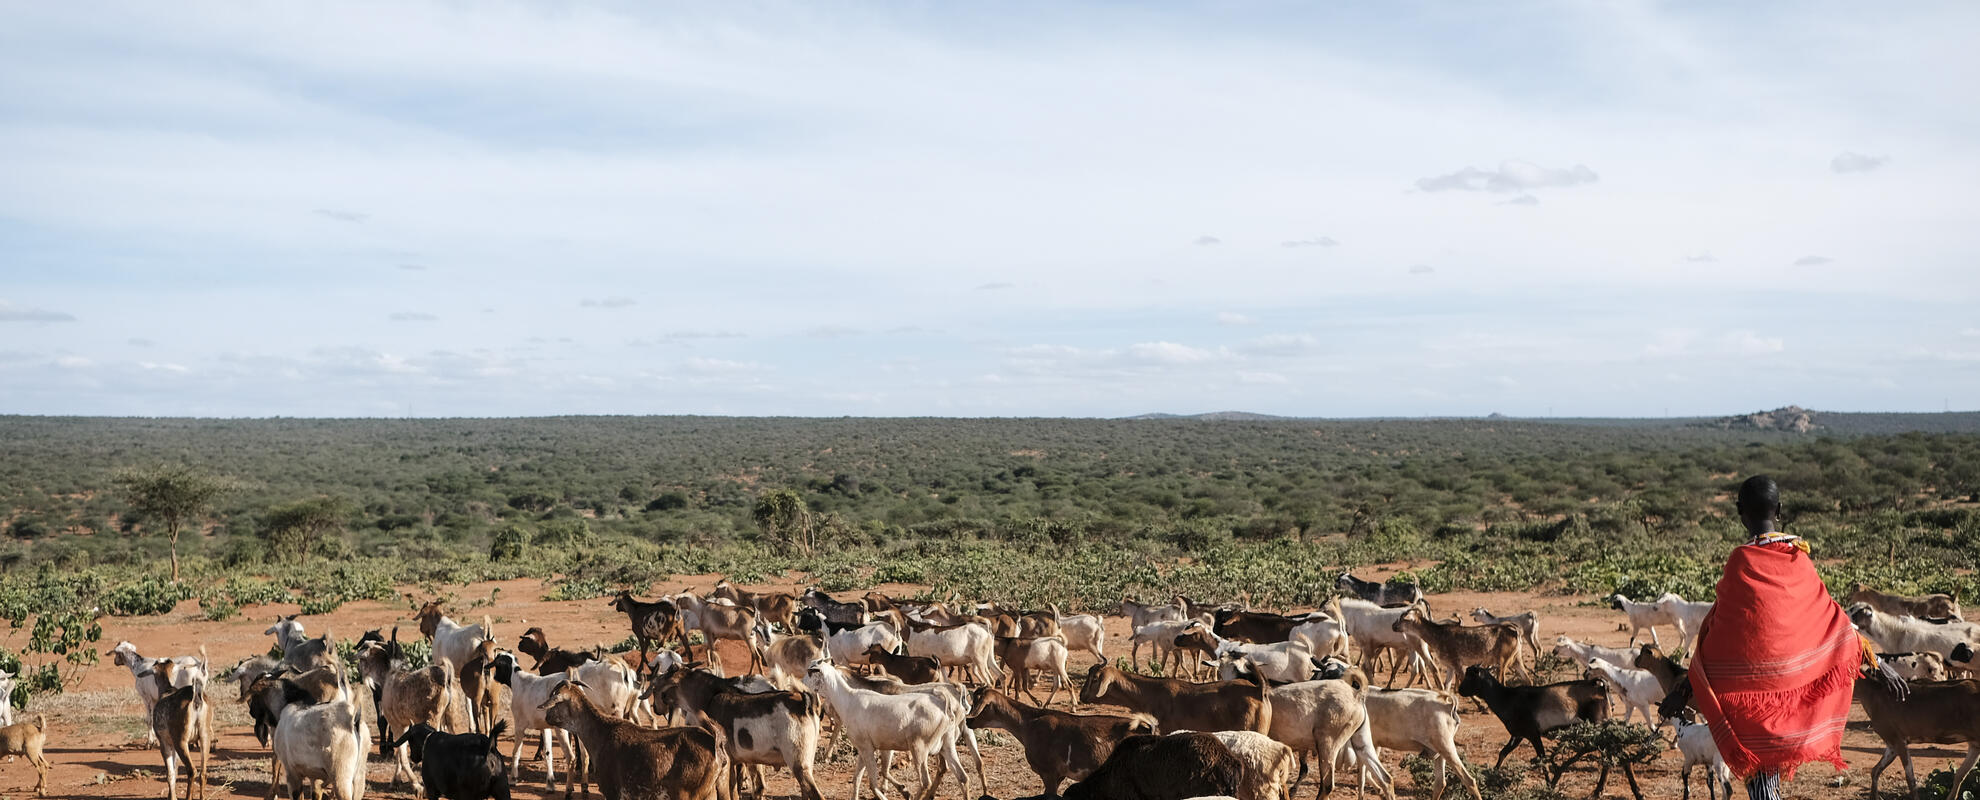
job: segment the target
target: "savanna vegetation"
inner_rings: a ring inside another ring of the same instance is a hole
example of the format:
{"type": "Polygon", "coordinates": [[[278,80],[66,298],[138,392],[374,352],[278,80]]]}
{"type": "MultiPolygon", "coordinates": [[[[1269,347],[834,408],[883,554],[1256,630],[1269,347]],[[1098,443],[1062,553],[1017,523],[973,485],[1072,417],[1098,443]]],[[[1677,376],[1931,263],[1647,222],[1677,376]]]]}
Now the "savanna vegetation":
{"type": "Polygon", "coordinates": [[[831,591],[889,582],[925,583],[936,593],[1097,608],[1124,595],[1178,591],[1286,607],[1318,602],[1338,569],[1399,563],[1431,592],[1456,588],[1710,597],[1723,552],[1740,538],[1728,493],[1745,474],[1769,472],[1784,486],[1790,528],[1810,538],[1833,587],[1860,579],[1900,592],[1949,590],[1974,597],[1980,529],[1980,415],[1821,415],[1812,434],[1726,428],[1701,420],[1021,420],[594,417],[474,420],[223,420],[0,417],[0,616],[35,630],[29,667],[37,687],[59,684],[58,665],[94,659],[92,608],[111,615],[156,614],[195,597],[206,615],[225,619],[243,605],[292,598],[314,614],[358,598],[390,599],[399,585],[442,586],[525,576],[553,578],[552,597],[589,598],[672,574],[722,573],[746,582],[793,570],[831,591]]]}

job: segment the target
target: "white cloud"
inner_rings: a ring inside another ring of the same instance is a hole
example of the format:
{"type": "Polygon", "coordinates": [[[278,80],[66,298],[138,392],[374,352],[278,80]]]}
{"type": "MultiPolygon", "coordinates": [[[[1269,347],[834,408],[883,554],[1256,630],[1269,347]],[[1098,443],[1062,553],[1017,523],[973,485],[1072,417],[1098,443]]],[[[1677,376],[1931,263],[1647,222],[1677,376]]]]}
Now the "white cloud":
{"type": "Polygon", "coordinates": [[[1683,257],[1683,260],[1688,263],[1713,263],[1718,260],[1711,252],[1701,252],[1700,253],[1688,254],[1683,257]]]}
{"type": "Polygon", "coordinates": [[[71,313],[18,306],[0,299],[0,322],[74,322],[77,318],[71,313]]]}
{"type": "Polygon", "coordinates": [[[609,296],[601,299],[584,298],[580,302],[581,307],[608,309],[618,309],[630,307],[636,305],[636,300],[632,298],[623,296],[609,296]]]}
{"type": "Polygon", "coordinates": [[[1435,273],[1435,268],[1426,264],[1414,264],[1408,268],[1408,273],[1412,275],[1426,275],[1435,273]]]}
{"type": "Polygon", "coordinates": [[[81,369],[93,366],[95,362],[91,359],[83,356],[71,355],[66,355],[55,358],[53,363],[57,366],[68,369],[81,369]]]}
{"type": "Polygon", "coordinates": [[[1015,288],[1015,284],[1010,282],[991,282],[978,285],[975,288],[982,291],[990,291],[1005,290],[1015,288]]]}
{"type": "Polygon", "coordinates": [[[1217,313],[1215,317],[1217,324],[1225,326],[1247,326],[1255,324],[1256,320],[1250,316],[1240,313],[1225,311],[1217,313]]]}
{"type": "Polygon", "coordinates": [[[1281,247],[1290,248],[1319,247],[1330,248],[1338,246],[1339,242],[1331,237],[1325,236],[1285,241],[1281,243],[1281,247]]]}
{"type": "Polygon", "coordinates": [[[1239,371],[1235,374],[1238,383],[1252,385],[1285,385],[1290,383],[1290,379],[1281,373],[1261,371],[1239,371]]]}
{"type": "Polygon", "coordinates": [[[1529,206],[1537,206],[1540,202],[1539,198],[1531,194],[1522,193],[1506,200],[1501,202],[1502,205],[1529,206]]]}
{"type": "Polygon", "coordinates": [[[803,334],[808,337],[825,339],[842,338],[863,335],[865,330],[839,325],[818,325],[804,330],[803,334]]]}
{"type": "Polygon", "coordinates": [[[1766,355],[1782,352],[1785,348],[1784,338],[1762,336],[1751,331],[1737,330],[1727,334],[1724,340],[1726,345],[1734,352],[1743,355],[1766,355]]]}
{"type": "Polygon", "coordinates": [[[435,321],[439,318],[431,313],[411,311],[392,312],[387,319],[394,322],[422,322],[435,321]]]}
{"type": "Polygon", "coordinates": [[[1815,266],[1826,265],[1834,262],[1834,259],[1825,256],[1815,255],[1808,255],[1796,259],[1793,263],[1794,266],[1815,266]]]}
{"type": "Polygon", "coordinates": [[[1847,151],[1834,157],[1830,163],[1830,167],[1833,172],[1841,174],[1871,171],[1880,168],[1890,160],[1886,156],[1871,156],[1847,151]]]}
{"type": "Polygon", "coordinates": [[[1219,354],[1213,351],[1165,341],[1132,344],[1128,349],[1128,355],[1136,360],[1166,364],[1191,364],[1204,362],[1218,358],[1219,354]]]}
{"type": "Polygon", "coordinates": [[[1959,331],[1960,336],[1968,338],[1980,338],[1980,328],[1970,327],[1959,331]]]}
{"type": "Polygon", "coordinates": [[[730,360],[713,358],[692,357],[682,362],[682,368],[687,372],[704,375],[741,374],[761,372],[765,370],[764,365],[755,362],[730,360]]]}
{"type": "Polygon", "coordinates": [[[1195,239],[1193,243],[1198,246],[1214,246],[1222,243],[1222,239],[1216,236],[1204,235],[1195,239]]]}
{"type": "Polygon", "coordinates": [[[1581,164],[1563,168],[1547,168],[1526,161],[1510,160],[1504,162],[1495,170],[1483,170],[1473,167],[1467,167],[1448,174],[1418,179],[1415,184],[1417,189],[1425,192],[1458,191],[1481,191],[1499,193],[1523,192],[1541,188],[1561,188],[1596,182],[1599,178],[1593,170],[1581,164]]]}
{"type": "Polygon", "coordinates": [[[1248,340],[1239,346],[1240,352],[1263,356],[1294,356],[1318,351],[1322,348],[1320,340],[1311,334],[1299,333],[1297,334],[1271,334],[1248,340]]]}
{"type": "Polygon", "coordinates": [[[368,214],[353,211],[319,208],[314,211],[317,215],[340,222],[351,223],[363,222],[369,218],[368,214]]]}
{"type": "Polygon", "coordinates": [[[174,363],[152,362],[139,362],[139,365],[142,369],[154,371],[161,371],[182,374],[190,372],[189,367],[174,363]]]}

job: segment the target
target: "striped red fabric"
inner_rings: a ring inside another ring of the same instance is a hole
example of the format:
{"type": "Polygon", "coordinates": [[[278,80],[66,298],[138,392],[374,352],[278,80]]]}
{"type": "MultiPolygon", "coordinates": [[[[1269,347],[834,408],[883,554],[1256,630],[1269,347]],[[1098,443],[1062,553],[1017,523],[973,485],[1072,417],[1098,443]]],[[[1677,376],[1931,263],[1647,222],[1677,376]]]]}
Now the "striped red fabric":
{"type": "Polygon", "coordinates": [[[1830,597],[1807,554],[1790,542],[1737,547],[1728,559],[1713,610],[1704,622],[1689,674],[1697,702],[1729,767],[1741,778],[1756,773],[1777,773],[1789,779],[1800,764],[1825,761],[1842,770],[1841,741],[1861,660],[1861,645],[1844,611],[1830,597]]]}

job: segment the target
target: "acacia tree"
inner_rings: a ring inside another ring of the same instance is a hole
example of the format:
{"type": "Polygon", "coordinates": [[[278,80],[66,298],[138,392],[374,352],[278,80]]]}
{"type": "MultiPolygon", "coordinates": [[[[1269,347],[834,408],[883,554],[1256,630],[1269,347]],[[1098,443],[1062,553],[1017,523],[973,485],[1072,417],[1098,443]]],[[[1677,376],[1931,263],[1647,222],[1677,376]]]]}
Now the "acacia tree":
{"type": "Polygon", "coordinates": [[[340,531],[352,513],[350,504],[341,497],[322,496],[298,501],[271,509],[264,534],[270,542],[295,549],[300,560],[307,560],[312,550],[330,533],[340,531]]]}
{"type": "Polygon", "coordinates": [[[812,552],[816,542],[816,526],[814,518],[803,498],[796,491],[787,488],[767,491],[759,495],[751,516],[768,538],[789,549],[808,555],[812,552]]]}
{"type": "Polygon", "coordinates": [[[219,496],[238,487],[240,483],[233,478],[202,473],[184,465],[170,465],[143,469],[130,469],[119,473],[115,480],[127,501],[140,516],[163,523],[171,543],[171,581],[179,582],[180,565],[177,547],[180,534],[188,523],[199,524],[219,496]]]}

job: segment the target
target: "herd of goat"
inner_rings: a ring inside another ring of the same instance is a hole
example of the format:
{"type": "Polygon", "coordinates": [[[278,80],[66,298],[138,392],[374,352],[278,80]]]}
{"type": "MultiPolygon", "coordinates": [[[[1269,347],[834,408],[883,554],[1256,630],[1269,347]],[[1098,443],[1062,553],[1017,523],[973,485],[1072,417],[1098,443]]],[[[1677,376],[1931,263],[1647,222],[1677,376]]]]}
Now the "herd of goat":
{"type": "MultiPolygon", "coordinates": [[[[1482,797],[1457,745],[1460,697],[1488,709],[1508,733],[1498,764],[1525,742],[1544,760],[1549,732],[1613,713],[1672,731],[1687,800],[1693,768],[1705,768],[1708,796],[1731,792],[1731,778],[1707,729],[1685,709],[1685,667],[1664,654],[1661,626],[1687,651],[1711,605],[1668,595],[1646,603],[1610,597],[1633,631],[1629,647],[1613,649],[1557,636],[1549,652],[1584,671],[1583,679],[1536,685],[1541,621],[1533,611],[1506,616],[1474,608],[1471,623],[1435,619],[1416,586],[1365,581],[1342,573],[1336,597],[1311,612],[1280,614],[1177,597],[1167,604],[1120,603],[1132,631],[1126,663],[1149,666],[1148,675],[1109,663],[1105,629],[1099,616],[891,598],[877,593],[842,601],[814,588],[803,593],[750,592],[723,581],[705,596],[687,592],[645,602],[621,591],[610,607],[625,615],[638,648],[623,654],[557,648],[538,627],[500,648],[490,619],[462,624],[429,601],[416,614],[419,632],[432,643],[432,666],[410,668],[396,628],[365,633],[346,664],[327,633],[311,639],[292,615],[267,629],[282,656],[247,658],[228,674],[271,756],[270,799],[281,785],[296,799],[306,783],[346,800],[361,800],[373,735],[348,675],[352,665],[375,707],[376,745],[418,797],[507,800],[533,733],[547,788],[556,788],[557,747],[565,752],[565,796],[597,786],[606,798],[735,798],[750,784],[762,796],[765,766],[788,769],[804,800],[822,800],[814,761],[827,725],[858,752],[851,796],[910,790],[889,771],[897,752],[919,773],[918,798],[930,799],[951,773],[964,800],[975,797],[961,747],[969,749],[984,796],[989,788],[975,730],[996,728],[1014,738],[1047,797],[1165,800],[1204,796],[1290,800],[1313,766],[1318,798],[1328,797],[1340,768],[1393,799],[1380,749],[1424,754],[1437,768],[1430,800],[1441,800],[1449,772],[1472,800],[1482,797]],[[726,676],[716,644],[737,641],[750,660],[739,676],[726,676]],[[1097,659],[1076,691],[1066,668],[1074,650],[1097,659]],[[1050,708],[1063,690],[1072,705],[1112,705],[1126,713],[1076,713],[1050,708]],[[506,765],[499,746],[505,734],[513,744],[506,765]]],[[[1961,743],[1980,753],[1980,683],[1969,669],[1980,626],[1962,621],[1954,598],[1889,596],[1860,585],[1850,595],[1850,619],[1913,684],[1910,700],[1892,697],[1880,682],[1860,681],[1857,693],[1886,749],[1870,778],[1901,757],[1916,795],[1908,744],[1961,743]]],[[[215,735],[207,653],[152,660],[124,641],[109,654],[130,671],[165,766],[166,797],[177,798],[179,773],[187,773],[186,797],[203,796],[215,735]]],[[[45,721],[14,723],[12,705],[0,706],[0,754],[24,754],[38,771],[37,793],[46,793],[45,721]]],[[[0,698],[13,686],[0,672],[0,698]]]]}

